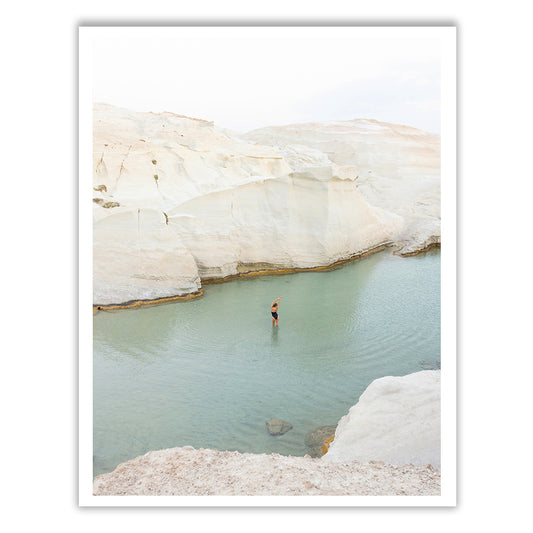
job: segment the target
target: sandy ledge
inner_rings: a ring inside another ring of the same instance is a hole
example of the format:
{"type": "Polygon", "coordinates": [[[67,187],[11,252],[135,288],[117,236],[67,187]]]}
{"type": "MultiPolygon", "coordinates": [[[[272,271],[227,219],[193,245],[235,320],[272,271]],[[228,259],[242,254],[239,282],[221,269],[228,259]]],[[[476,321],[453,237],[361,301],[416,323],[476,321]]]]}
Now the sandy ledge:
{"type": "Polygon", "coordinates": [[[277,454],[256,454],[200,449],[187,446],[151,452],[119,465],[113,472],[97,476],[93,483],[93,495],[173,495],[186,496],[209,495],[260,495],[307,496],[311,495],[440,496],[440,471],[429,465],[422,467],[410,465],[395,466],[376,461],[365,463],[355,461],[344,463],[327,463],[320,458],[284,456],[277,454]]]}

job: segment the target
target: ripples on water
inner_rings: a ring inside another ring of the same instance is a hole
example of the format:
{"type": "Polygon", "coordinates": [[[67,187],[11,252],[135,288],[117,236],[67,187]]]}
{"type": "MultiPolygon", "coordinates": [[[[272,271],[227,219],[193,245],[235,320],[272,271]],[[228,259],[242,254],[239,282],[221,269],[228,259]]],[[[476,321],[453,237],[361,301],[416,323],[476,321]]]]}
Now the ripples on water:
{"type": "Polygon", "coordinates": [[[110,471],[119,463],[155,449],[188,445],[246,452],[303,455],[308,452],[304,444],[305,435],[319,425],[335,425],[374,379],[388,375],[403,375],[425,369],[440,367],[440,252],[436,251],[404,259],[384,251],[328,272],[312,272],[238,280],[206,287],[205,295],[199,299],[144,308],[98,313],[94,318],[94,474],[110,471]],[[266,432],[265,421],[271,418],[283,418],[295,427],[283,436],[273,437],[266,432]],[[272,328],[269,308],[271,301],[282,294],[279,328],[272,328]]]}

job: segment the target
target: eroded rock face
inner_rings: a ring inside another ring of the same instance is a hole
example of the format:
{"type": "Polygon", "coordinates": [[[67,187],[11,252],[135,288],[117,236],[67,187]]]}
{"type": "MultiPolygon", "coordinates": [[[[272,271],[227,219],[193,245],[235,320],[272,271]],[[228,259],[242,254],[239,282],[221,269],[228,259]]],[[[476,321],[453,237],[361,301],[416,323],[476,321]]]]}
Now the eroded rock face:
{"type": "Polygon", "coordinates": [[[267,429],[270,434],[275,436],[284,434],[294,427],[289,423],[280,419],[271,419],[266,422],[267,429]]]}
{"type": "Polygon", "coordinates": [[[255,265],[269,265],[273,268],[305,268],[327,265],[399,239],[423,241],[440,234],[438,138],[411,128],[353,121],[336,125],[291,126],[280,132],[272,127],[241,136],[216,127],[213,123],[169,113],[139,113],[97,103],[94,108],[93,212],[94,216],[94,305],[102,305],[196,293],[204,280],[238,274],[244,265],[253,270],[255,265]]]}
{"type": "Polygon", "coordinates": [[[401,216],[406,224],[396,238],[415,250],[440,240],[440,136],[410,127],[364,119],[298,124],[263,128],[250,132],[243,137],[265,145],[277,146],[284,154],[295,144],[300,145],[301,150],[312,149],[323,153],[332,164],[333,173],[341,177],[357,174],[357,188],[362,197],[371,205],[401,216]]]}
{"type": "Polygon", "coordinates": [[[194,258],[181,241],[166,225],[162,214],[153,209],[132,210],[126,209],[120,211],[116,208],[117,213],[107,217],[103,217],[94,223],[93,233],[94,237],[93,291],[95,304],[103,305],[127,302],[133,300],[148,300],[198,291],[200,285],[200,279],[194,258]],[[137,232],[132,231],[137,226],[137,232]]]}

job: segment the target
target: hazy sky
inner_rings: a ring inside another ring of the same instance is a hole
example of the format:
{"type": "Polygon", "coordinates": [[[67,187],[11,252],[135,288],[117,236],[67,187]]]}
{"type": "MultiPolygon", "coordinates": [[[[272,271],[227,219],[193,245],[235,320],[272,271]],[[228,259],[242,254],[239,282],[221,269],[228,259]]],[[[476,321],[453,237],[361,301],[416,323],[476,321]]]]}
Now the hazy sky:
{"type": "Polygon", "coordinates": [[[284,27],[226,28],[163,27],[159,28],[88,28],[93,42],[93,99],[139,111],[166,111],[214,121],[219,126],[242,132],[265,126],[303,122],[368,118],[409,125],[438,133],[440,128],[441,44],[437,28],[305,28],[284,27]]]}

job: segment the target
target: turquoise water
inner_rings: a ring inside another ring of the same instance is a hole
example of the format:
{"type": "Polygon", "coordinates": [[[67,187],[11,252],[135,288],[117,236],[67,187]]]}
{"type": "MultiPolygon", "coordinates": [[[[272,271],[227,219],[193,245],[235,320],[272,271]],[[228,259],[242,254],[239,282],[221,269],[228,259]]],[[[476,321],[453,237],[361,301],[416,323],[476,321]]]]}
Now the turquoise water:
{"type": "Polygon", "coordinates": [[[100,313],[94,316],[94,475],[113,470],[120,463],[150,451],[179,446],[303,456],[309,451],[304,444],[305,434],[321,425],[335,425],[374,379],[388,375],[402,375],[440,366],[440,250],[434,250],[416,257],[400,258],[386,250],[327,272],[310,272],[253,278],[206,286],[203,298],[142,308],[100,313]],[[281,436],[269,436],[265,423],[269,418],[280,418],[292,423],[293,429],[281,436]],[[271,326],[270,303],[282,295],[279,328],[271,326]]]}

